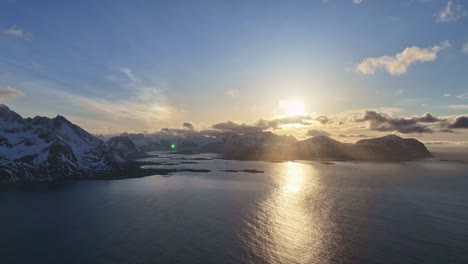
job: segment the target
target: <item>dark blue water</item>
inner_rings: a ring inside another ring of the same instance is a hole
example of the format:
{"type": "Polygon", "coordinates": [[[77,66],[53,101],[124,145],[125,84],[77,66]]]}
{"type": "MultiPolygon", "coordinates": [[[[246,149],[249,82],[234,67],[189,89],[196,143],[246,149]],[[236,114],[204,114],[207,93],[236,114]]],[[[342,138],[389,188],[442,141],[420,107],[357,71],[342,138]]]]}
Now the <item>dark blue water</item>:
{"type": "Polygon", "coordinates": [[[211,174],[183,173],[169,177],[155,176],[128,180],[86,181],[71,184],[0,189],[0,263],[468,263],[468,165],[460,163],[429,161],[401,164],[337,163],[333,165],[325,165],[318,162],[286,163],[240,162],[213,160],[189,166],[212,169],[211,174]],[[218,169],[253,169],[265,170],[265,174],[227,173],[218,169]]]}

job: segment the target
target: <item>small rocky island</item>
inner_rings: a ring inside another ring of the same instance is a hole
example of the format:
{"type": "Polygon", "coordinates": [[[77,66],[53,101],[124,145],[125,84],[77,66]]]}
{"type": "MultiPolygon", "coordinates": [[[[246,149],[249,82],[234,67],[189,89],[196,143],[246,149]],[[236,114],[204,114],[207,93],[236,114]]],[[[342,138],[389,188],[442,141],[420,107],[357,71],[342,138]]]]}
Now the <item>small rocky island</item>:
{"type": "Polygon", "coordinates": [[[157,143],[141,135],[135,136],[128,134],[114,137],[104,141],[72,123],[62,116],[51,118],[37,116],[33,118],[24,118],[4,105],[0,105],[0,183],[21,183],[60,180],[129,178],[155,174],[166,174],[179,171],[174,169],[170,170],[158,169],[151,170],[142,168],[142,164],[133,160],[148,157],[147,151],[156,150],[166,143],[179,141],[187,146],[191,153],[215,153],[225,159],[271,161],[326,159],[331,160],[399,161],[405,161],[425,158],[433,156],[422,143],[415,139],[404,139],[395,135],[362,140],[354,144],[342,143],[326,136],[318,136],[300,141],[291,136],[282,136],[269,132],[255,132],[243,134],[222,133],[209,137],[158,139],[157,143]]]}

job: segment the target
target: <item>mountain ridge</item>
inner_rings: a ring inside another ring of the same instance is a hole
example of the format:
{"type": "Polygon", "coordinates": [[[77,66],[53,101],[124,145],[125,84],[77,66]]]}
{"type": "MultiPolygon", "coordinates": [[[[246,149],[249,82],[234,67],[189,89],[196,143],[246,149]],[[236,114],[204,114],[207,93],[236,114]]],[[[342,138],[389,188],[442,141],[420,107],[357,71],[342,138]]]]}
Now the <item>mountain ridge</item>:
{"type": "MultiPolygon", "coordinates": [[[[432,155],[422,143],[415,139],[404,139],[394,134],[378,138],[360,140],[354,144],[343,143],[326,136],[317,136],[300,141],[292,136],[278,135],[271,132],[260,131],[241,134],[218,131],[210,131],[210,135],[191,130],[175,130],[165,129],[164,134],[150,139],[142,134],[123,134],[104,141],[59,115],[53,118],[38,116],[25,119],[5,105],[0,104],[0,183],[11,182],[26,182],[79,179],[116,178],[139,176],[150,174],[149,170],[142,169],[141,165],[131,160],[148,157],[145,152],[154,148],[168,150],[174,147],[177,151],[208,152],[219,154],[224,159],[273,161],[325,159],[379,161],[405,161],[432,157],[432,155]]],[[[160,169],[160,173],[168,173],[160,169]]]]}
{"type": "Polygon", "coordinates": [[[91,177],[122,170],[128,161],[110,148],[102,141],[68,120],[62,116],[58,115],[54,118],[43,117],[37,116],[33,118],[24,118],[4,105],[0,105],[0,181],[4,182],[15,181],[31,181],[91,177]]]}

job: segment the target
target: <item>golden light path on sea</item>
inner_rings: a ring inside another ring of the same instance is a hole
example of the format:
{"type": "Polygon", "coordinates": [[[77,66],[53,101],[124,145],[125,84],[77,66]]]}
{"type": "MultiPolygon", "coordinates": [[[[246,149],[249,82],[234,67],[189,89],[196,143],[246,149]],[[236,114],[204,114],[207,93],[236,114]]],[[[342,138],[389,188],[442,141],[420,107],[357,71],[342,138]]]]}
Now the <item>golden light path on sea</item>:
{"type": "Polygon", "coordinates": [[[318,171],[313,165],[294,162],[287,162],[278,165],[280,170],[275,182],[276,188],[266,199],[258,203],[256,210],[257,217],[252,221],[250,232],[254,234],[251,238],[251,251],[255,254],[261,255],[263,259],[267,259],[269,263],[329,263],[329,256],[324,241],[326,235],[324,231],[328,226],[326,209],[322,203],[323,199],[316,199],[322,195],[319,182],[318,171]]]}

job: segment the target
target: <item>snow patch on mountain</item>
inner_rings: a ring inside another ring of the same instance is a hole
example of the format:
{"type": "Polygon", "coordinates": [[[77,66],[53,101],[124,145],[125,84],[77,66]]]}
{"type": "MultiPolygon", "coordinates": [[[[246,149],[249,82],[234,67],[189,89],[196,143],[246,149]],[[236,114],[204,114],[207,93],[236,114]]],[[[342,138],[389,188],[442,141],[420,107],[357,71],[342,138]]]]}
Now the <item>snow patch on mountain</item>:
{"type": "Polygon", "coordinates": [[[73,124],[62,116],[51,118],[44,117],[24,118],[4,105],[0,105],[0,181],[6,182],[13,181],[64,178],[85,177],[98,173],[106,173],[119,168],[127,161],[117,152],[112,150],[101,140],[93,136],[78,126],[73,124]]]}

